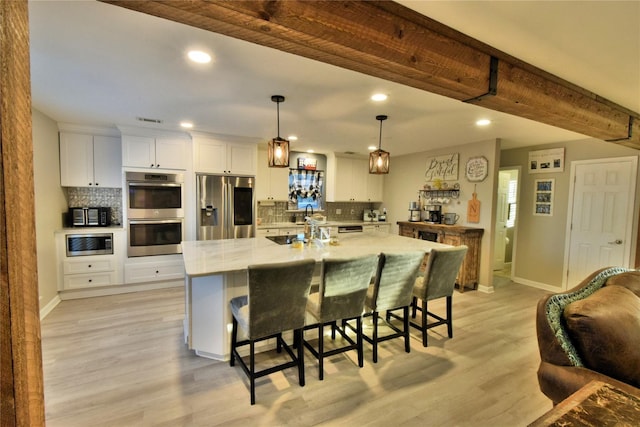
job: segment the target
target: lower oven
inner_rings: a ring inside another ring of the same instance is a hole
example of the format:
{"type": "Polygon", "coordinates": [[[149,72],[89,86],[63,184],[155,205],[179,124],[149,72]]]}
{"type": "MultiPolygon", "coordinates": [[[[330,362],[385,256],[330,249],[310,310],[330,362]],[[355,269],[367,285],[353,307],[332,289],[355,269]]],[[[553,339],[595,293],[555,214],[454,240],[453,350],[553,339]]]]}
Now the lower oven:
{"type": "Polygon", "coordinates": [[[128,257],[159,255],[178,254],[182,253],[181,244],[184,236],[183,232],[184,228],[184,220],[180,218],[174,219],[132,219],[128,220],[128,244],[127,253],[128,257]]]}

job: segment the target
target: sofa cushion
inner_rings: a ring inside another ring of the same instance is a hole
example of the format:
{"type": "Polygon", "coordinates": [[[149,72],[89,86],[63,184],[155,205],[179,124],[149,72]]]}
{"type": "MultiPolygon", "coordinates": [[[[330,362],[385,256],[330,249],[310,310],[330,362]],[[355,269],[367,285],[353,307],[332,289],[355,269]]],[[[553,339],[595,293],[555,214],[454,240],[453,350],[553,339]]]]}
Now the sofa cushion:
{"type": "Polygon", "coordinates": [[[567,305],[564,311],[564,317],[569,335],[586,367],[605,374],[629,384],[640,387],[640,298],[627,288],[619,286],[605,286],[586,298],[567,305]]]}
{"type": "Polygon", "coordinates": [[[611,285],[622,286],[630,290],[640,297],[640,271],[629,271],[611,277],[607,280],[606,285],[609,286],[611,285]]]}

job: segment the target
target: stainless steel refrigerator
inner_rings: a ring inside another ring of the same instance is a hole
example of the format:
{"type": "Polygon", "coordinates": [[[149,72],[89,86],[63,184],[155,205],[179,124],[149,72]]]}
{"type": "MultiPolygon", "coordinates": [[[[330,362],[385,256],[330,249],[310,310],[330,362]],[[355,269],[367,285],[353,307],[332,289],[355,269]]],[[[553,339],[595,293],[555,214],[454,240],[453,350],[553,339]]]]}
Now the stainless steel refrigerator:
{"type": "Polygon", "coordinates": [[[256,232],[255,221],[255,177],[223,176],[203,174],[196,174],[196,192],[198,205],[196,209],[197,221],[197,240],[210,240],[254,237],[256,232]]]}

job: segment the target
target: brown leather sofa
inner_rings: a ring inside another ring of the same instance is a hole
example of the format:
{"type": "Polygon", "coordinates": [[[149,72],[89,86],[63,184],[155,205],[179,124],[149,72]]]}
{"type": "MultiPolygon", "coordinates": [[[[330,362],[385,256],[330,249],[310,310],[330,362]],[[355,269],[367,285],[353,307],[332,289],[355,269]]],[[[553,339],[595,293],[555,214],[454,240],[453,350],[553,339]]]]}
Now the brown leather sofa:
{"type": "Polygon", "coordinates": [[[603,381],[629,392],[640,388],[640,271],[614,267],[600,269],[587,277],[577,286],[566,292],[547,295],[538,302],[536,324],[541,362],[538,371],[538,379],[541,391],[552,400],[553,404],[557,404],[593,380],[603,381]]]}

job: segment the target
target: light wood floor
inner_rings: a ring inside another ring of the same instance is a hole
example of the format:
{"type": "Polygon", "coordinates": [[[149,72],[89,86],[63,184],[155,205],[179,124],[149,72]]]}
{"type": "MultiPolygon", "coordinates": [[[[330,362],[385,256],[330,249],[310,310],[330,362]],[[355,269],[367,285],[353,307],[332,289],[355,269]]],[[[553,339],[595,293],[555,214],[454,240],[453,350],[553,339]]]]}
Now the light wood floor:
{"type": "MultiPolygon", "coordinates": [[[[411,354],[404,353],[401,340],[390,340],[381,345],[378,364],[371,363],[371,349],[365,344],[365,367],[359,370],[352,354],[336,355],[325,362],[325,380],[318,381],[316,361],[306,352],[307,386],[299,387],[294,370],[273,374],[257,381],[257,403],[252,407],[249,402],[248,382],[239,367],[194,356],[183,343],[182,326],[184,308],[183,289],[179,288],[61,302],[42,322],[46,420],[48,427],[101,426],[352,426],[526,426],[552,407],[539,390],[535,373],[539,362],[534,322],[536,301],[546,292],[511,283],[501,283],[493,294],[468,291],[454,294],[454,339],[446,338],[446,327],[431,329],[428,348],[422,348],[417,329],[412,332],[411,354]]],[[[434,309],[444,308],[444,303],[432,303],[434,309]]]]}

